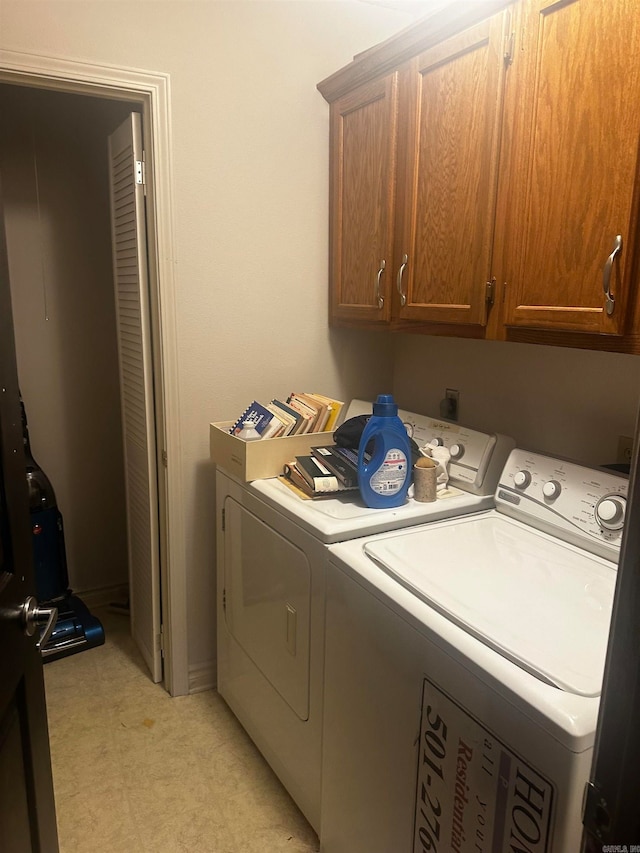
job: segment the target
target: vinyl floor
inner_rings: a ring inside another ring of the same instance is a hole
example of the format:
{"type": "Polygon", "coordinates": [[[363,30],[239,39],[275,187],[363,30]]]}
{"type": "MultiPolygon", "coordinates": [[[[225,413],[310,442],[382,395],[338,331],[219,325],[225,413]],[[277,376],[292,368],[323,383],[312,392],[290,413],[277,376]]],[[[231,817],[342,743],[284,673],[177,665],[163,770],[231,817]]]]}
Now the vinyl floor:
{"type": "Polygon", "coordinates": [[[319,850],[318,838],[217,692],[212,690],[184,697],[171,698],[160,685],[153,685],[130,635],[128,617],[105,609],[94,611],[106,627],[106,645],[45,665],[45,679],[60,848],[61,853],[280,853],[309,853],[319,850]]]}

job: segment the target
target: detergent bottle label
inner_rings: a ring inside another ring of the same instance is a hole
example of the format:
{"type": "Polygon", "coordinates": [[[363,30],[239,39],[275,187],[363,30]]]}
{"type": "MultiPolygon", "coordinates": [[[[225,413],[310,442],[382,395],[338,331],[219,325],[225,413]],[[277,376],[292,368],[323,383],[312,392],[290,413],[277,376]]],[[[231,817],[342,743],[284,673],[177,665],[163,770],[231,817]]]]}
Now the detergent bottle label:
{"type": "Polygon", "coordinates": [[[403,450],[396,448],[388,450],[381,465],[378,469],[371,477],[370,482],[370,486],[373,491],[381,495],[392,495],[401,490],[406,480],[408,473],[408,465],[407,458],[403,450]]]}

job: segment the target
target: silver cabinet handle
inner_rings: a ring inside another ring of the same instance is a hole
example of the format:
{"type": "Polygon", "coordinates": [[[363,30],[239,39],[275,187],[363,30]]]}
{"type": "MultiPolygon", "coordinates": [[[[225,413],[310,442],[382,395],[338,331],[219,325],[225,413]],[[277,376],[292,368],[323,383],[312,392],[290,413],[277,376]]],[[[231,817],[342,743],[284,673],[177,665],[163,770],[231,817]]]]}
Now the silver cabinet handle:
{"type": "Polygon", "coordinates": [[[384,298],[381,294],[380,290],[381,284],[381,277],[384,272],[386,268],[386,262],[383,258],[380,262],[380,266],[377,274],[375,288],[374,292],[375,294],[375,298],[378,304],[378,308],[382,309],[384,305],[384,298]]]}
{"type": "Polygon", "coordinates": [[[408,255],[404,254],[402,259],[402,263],[399,269],[397,279],[397,287],[400,297],[401,306],[405,306],[406,302],[406,296],[403,290],[402,284],[403,274],[408,262],[408,255]]]}
{"type": "Polygon", "coordinates": [[[58,611],[56,607],[40,607],[34,596],[28,596],[22,606],[22,616],[24,632],[28,637],[33,636],[39,626],[46,625],[45,629],[40,639],[36,645],[38,649],[43,648],[47,643],[52,633],[56,623],[58,615],[58,611]]]}
{"type": "Polygon", "coordinates": [[[603,287],[605,298],[606,311],[607,315],[612,315],[615,307],[615,298],[611,290],[611,276],[614,263],[617,256],[621,253],[623,242],[621,235],[617,235],[614,241],[614,246],[612,251],[605,263],[603,270],[603,287]]]}

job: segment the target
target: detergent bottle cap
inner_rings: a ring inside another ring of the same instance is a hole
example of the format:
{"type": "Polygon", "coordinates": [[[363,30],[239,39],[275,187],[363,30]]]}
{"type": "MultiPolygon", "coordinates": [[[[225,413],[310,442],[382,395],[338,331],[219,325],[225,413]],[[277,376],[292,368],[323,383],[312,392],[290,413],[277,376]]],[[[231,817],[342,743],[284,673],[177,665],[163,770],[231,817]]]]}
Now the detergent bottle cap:
{"type": "Polygon", "coordinates": [[[398,412],[398,407],[394,400],[392,395],[388,394],[379,394],[376,401],[373,405],[373,415],[378,416],[387,417],[392,416],[396,416],[398,412]]]}

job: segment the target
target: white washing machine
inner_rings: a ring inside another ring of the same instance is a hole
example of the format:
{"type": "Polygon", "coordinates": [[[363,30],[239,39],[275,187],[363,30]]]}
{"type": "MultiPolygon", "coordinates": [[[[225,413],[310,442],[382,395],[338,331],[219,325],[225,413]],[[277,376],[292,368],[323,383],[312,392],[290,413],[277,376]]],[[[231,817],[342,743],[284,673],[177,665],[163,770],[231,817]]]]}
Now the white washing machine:
{"type": "MultiPolygon", "coordinates": [[[[217,527],[217,658],[219,691],[316,831],[320,832],[322,705],[323,701],[325,576],[328,544],[369,534],[481,511],[493,505],[493,495],[499,474],[514,443],[504,436],[484,434],[462,426],[401,411],[400,415],[419,446],[436,439],[454,451],[448,489],[436,502],[428,504],[408,500],[403,507],[385,510],[367,509],[355,493],[304,502],[277,479],[241,483],[218,468],[216,477],[217,527]]],[[[371,403],[353,401],[345,417],[371,411],[371,403]]]]}
{"type": "Polygon", "coordinates": [[[327,578],[321,849],[328,853],[418,853],[440,851],[508,853],[576,853],[580,849],[582,800],[590,769],[628,485],[621,475],[515,449],[505,467],[496,492],[496,508],[483,513],[331,546],[327,578]]]}

